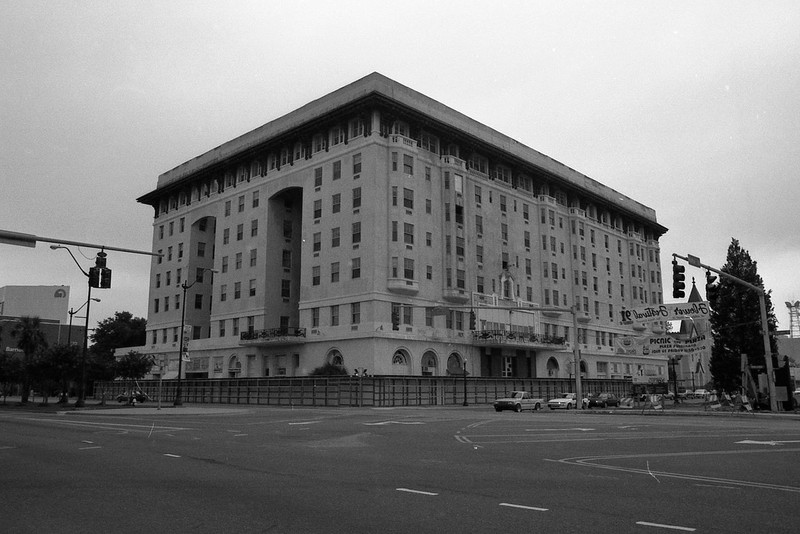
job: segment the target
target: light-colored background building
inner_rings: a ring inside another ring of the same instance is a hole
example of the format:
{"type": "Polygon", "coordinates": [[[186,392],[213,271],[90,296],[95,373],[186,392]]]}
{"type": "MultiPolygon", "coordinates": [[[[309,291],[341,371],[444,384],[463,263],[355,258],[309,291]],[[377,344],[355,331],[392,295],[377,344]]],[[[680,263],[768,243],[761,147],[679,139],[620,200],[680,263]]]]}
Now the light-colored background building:
{"type": "Polygon", "coordinates": [[[520,377],[570,377],[575,373],[572,351],[575,336],[582,354],[582,375],[593,378],[620,378],[637,374],[667,378],[667,363],[662,358],[615,355],[614,339],[664,325],[621,326],[617,319],[622,308],[663,302],[658,238],[667,230],[657,222],[654,210],[407,87],[374,73],[160,175],[156,189],[138,199],[154,208],[153,250],[165,255],[152,261],[146,346],[137,349],[168,359],[176,371],[182,317],[191,328],[187,377],[302,376],[328,361],[387,375],[458,375],[520,377]],[[577,332],[568,308],[578,309],[577,332]]]}
{"type": "Polygon", "coordinates": [[[37,316],[43,320],[54,321],[66,324],[69,320],[69,286],[5,286],[0,288],[0,316],[16,317],[27,316],[37,316]]]}

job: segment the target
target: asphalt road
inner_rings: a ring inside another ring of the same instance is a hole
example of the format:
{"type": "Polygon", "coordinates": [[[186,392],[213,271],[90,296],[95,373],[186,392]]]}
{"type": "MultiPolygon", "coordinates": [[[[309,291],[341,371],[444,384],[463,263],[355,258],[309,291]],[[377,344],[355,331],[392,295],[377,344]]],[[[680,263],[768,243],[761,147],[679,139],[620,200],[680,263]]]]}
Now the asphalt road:
{"type": "Polygon", "coordinates": [[[573,412],[496,413],[489,407],[371,409],[186,408],[146,408],[52,412],[0,409],[0,529],[4,532],[440,532],[726,532],[798,532],[800,524],[800,421],[789,417],[721,415],[707,417],[573,412]]]}

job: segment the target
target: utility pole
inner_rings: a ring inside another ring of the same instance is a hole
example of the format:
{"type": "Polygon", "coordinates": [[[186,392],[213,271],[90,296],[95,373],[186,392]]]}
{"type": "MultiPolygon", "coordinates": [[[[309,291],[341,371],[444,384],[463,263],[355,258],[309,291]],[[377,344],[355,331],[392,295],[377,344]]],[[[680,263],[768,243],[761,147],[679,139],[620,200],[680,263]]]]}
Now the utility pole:
{"type": "Polygon", "coordinates": [[[776,397],[775,380],[773,369],[771,348],[769,336],[768,319],[765,297],[766,293],[764,289],[756,286],[727,273],[721,271],[710,266],[701,263],[699,258],[695,256],[689,255],[685,257],[677,254],[672,254],[673,258],[679,258],[687,261],[689,265],[717,273],[718,275],[732,280],[737,283],[757,292],[759,298],[760,312],[762,327],[762,336],[764,351],[771,411],[778,412],[778,406],[776,397]]]}

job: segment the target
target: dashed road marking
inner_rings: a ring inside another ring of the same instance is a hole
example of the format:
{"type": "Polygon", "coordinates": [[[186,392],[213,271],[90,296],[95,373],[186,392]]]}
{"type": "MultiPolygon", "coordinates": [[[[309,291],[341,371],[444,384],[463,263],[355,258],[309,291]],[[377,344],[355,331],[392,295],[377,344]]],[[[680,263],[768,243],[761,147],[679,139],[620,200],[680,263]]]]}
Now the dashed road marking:
{"type": "Polygon", "coordinates": [[[438,496],[438,493],[424,491],[405,488],[396,488],[397,491],[424,495],[429,496],[438,496]]]}
{"type": "Polygon", "coordinates": [[[635,523],[638,525],[675,530],[691,532],[697,531],[695,528],[672,525],[663,524],[647,522],[643,521],[639,521],[635,523]]]}
{"type": "Polygon", "coordinates": [[[168,453],[166,453],[163,455],[168,457],[175,458],[179,458],[182,456],[168,453]]]}
{"type": "Polygon", "coordinates": [[[530,506],[507,503],[504,502],[499,504],[501,506],[514,508],[527,510],[544,512],[549,510],[547,508],[543,508],[530,506]]]}

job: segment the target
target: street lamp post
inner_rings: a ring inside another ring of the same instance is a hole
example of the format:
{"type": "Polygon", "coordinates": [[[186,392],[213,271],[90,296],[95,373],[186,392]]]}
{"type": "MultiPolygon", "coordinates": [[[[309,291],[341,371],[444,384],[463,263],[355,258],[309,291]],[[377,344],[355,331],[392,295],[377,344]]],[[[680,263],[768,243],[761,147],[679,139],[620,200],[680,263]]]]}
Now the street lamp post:
{"type": "Polygon", "coordinates": [[[463,386],[463,390],[464,396],[463,406],[468,406],[467,395],[467,359],[465,356],[464,361],[463,386]]]}
{"type": "MultiPolygon", "coordinates": [[[[180,287],[182,288],[182,306],[180,334],[180,346],[178,358],[178,371],[176,393],[173,406],[182,406],[182,364],[184,356],[188,351],[188,341],[185,335],[186,293],[188,289],[195,285],[198,281],[197,277],[193,282],[188,283],[185,279],[180,287]]],[[[207,271],[214,273],[218,272],[210,268],[205,268],[199,272],[203,273],[207,271]]]]}
{"type": "MultiPolygon", "coordinates": [[[[70,317],[68,335],[68,341],[67,345],[70,346],[71,344],[71,337],[73,317],[76,314],[85,306],[87,305],[89,301],[87,301],[78,308],[79,309],[73,310],[71,307],[68,313],[70,317]]],[[[97,298],[90,299],[96,302],[101,302],[101,299],[97,298]]]]}

